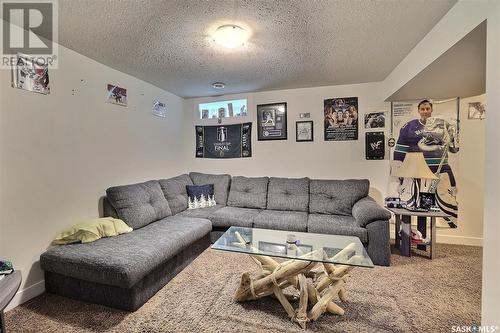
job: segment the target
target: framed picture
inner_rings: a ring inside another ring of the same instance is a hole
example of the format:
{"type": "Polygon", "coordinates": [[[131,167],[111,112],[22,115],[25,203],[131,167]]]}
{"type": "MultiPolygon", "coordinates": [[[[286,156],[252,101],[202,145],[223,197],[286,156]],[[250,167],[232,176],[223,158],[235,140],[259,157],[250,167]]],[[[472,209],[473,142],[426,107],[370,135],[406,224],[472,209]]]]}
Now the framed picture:
{"type": "Polygon", "coordinates": [[[258,139],[259,141],[270,140],[287,140],[287,105],[286,101],[281,103],[265,104],[257,105],[257,121],[258,139]]]}
{"type": "Polygon", "coordinates": [[[296,124],[296,142],[304,142],[313,141],[313,121],[297,121],[296,124]]]}
{"type": "Polygon", "coordinates": [[[345,97],[343,98],[333,98],[324,100],[324,141],[339,141],[358,140],[358,97],[345,97]]]}

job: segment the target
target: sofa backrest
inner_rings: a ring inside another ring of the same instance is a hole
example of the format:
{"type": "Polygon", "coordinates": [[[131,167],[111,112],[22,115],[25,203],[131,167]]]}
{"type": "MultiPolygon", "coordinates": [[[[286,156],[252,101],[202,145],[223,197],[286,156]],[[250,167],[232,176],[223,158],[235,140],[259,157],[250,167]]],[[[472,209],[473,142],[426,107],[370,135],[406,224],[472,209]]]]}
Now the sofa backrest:
{"type": "Polygon", "coordinates": [[[167,200],[173,215],[181,212],[187,209],[188,203],[188,198],[186,189],[186,185],[193,185],[191,178],[187,174],[183,174],[172,178],[166,179],[160,179],[159,182],[164,195],[167,200]]]}
{"type": "Polygon", "coordinates": [[[265,209],[267,204],[267,199],[268,177],[252,177],[234,176],[231,180],[231,184],[227,202],[227,205],[236,207],[251,208],[265,209]]]}
{"type": "Polygon", "coordinates": [[[309,201],[309,178],[281,178],[271,177],[269,181],[268,192],[267,209],[274,210],[308,211],[309,201]]]}
{"type": "Polygon", "coordinates": [[[347,180],[310,180],[310,193],[309,212],[312,213],[328,214],[343,215],[352,215],[352,206],[360,199],[368,196],[369,188],[369,181],[365,179],[358,180],[351,179],[347,180]]]}
{"type": "Polygon", "coordinates": [[[116,211],[118,217],[134,229],[142,227],[150,223],[172,215],[170,208],[166,199],[157,180],[153,180],[142,183],[111,187],[106,190],[107,197],[110,203],[116,211]]]}
{"type": "Polygon", "coordinates": [[[216,203],[220,205],[226,205],[228,196],[229,189],[231,181],[231,176],[227,174],[221,174],[217,175],[213,174],[207,174],[196,172],[190,172],[189,175],[194,185],[214,184],[214,191],[216,203]]]}

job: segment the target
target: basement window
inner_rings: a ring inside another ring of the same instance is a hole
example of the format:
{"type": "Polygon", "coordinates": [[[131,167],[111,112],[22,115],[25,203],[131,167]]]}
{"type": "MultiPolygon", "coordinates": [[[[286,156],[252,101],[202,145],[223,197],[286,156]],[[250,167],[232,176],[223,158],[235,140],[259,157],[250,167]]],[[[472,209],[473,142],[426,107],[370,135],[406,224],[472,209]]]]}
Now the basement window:
{"type": "Polygon", "coordinates": [[[214,119],[223,118],[242,117],[247,116],[247,99],[239,99],[235,100],[220,101],[207,103],[199,103],[199,119],[214,119]]]}

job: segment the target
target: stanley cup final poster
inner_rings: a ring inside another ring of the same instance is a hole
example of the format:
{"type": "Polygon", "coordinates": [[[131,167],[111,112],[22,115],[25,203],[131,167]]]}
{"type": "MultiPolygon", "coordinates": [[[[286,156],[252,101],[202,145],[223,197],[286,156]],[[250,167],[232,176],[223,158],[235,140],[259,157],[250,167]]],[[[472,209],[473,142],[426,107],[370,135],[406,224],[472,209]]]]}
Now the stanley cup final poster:
{"type": "Polygon", "coordinates": [[[230,158],[251,157],[251,123],[244,123],[242,124],[207,126],[195,126],[196,136],[196,158],[230,158]]]}

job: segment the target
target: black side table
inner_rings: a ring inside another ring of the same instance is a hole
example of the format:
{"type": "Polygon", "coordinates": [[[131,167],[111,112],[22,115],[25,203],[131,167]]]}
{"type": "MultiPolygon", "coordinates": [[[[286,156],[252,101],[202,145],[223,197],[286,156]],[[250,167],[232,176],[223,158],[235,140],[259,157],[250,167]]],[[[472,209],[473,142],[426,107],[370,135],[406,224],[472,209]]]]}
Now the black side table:
{"type": "Polygon", "coordinates": [[[4,310],[16,294],[20,286],[22,279],[20,271],[15,271],[10,274],[5,276],[0,282],[0,333],[6,333],[4,315],[4,310]]]}
{"type": "Polygon", "coordinates": [[[395,247],[400,249],[401,255],[407,256],[411,256],[411,216],[417,216],[417,230],[421,232],[423,237],[426,238],[427,232],[427,222],[430,218],[430,230],[431,228],[430,243],[425,243],[417,244],[417,248],[426,251],[430,246],[430,259],[433,259],[435,255],[436,229],[436,218],[439,217],[443,218],[448,216],[447,214],[441,211],[429,211],[425,212],[413,211],[402,208],[386,208],[395,214],[396,221],[395,236],[395,247]],[[400,234],[400,228],[401,230],[401,237],[400,234]]]}

